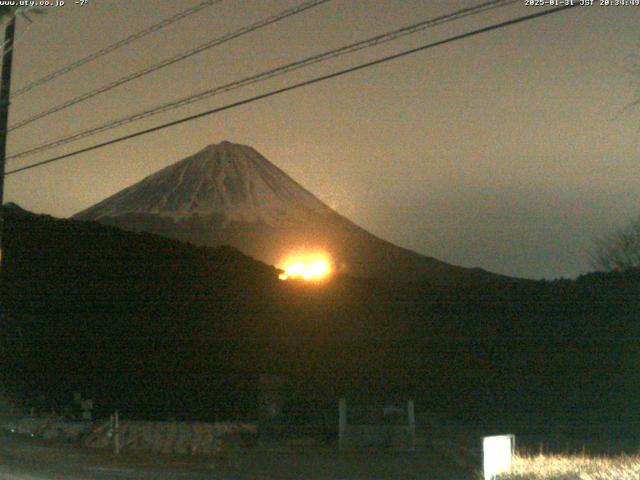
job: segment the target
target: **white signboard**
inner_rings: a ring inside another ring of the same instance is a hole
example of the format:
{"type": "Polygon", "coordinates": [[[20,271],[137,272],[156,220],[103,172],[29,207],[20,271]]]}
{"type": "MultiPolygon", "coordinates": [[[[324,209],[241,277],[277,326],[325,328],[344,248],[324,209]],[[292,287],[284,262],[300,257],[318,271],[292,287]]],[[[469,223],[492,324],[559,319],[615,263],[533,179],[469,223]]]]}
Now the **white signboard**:
{"type": "Polygon", "coordinates": [[[515,435],[500,435],[498,436],[483,437],[483,454],[484,476],[484,480],[492,480],[498,475],[510,472],[513,452],[515,445],[515,435]]]}

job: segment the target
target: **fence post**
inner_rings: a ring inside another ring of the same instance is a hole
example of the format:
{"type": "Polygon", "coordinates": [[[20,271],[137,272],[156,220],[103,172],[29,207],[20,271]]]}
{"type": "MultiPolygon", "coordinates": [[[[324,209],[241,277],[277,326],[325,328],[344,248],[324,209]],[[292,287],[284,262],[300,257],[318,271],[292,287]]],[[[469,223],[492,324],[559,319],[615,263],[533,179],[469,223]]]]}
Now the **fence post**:
{"type": "Polygon", "coordinates": [[[116,410],[114,416],[114,450],[115,454],[119,454],[120,452],[120,445],[119,438],[120,434],[119,425],[119,414],[118,410],[116,410]]]}
{"type": "Polygon", "coordinates": [[[409,448],[411,451],[415,450],[415,436],[416,432],[415,419],[415,408],[413,400],[408,400],[407,405],[408,431],[410,436],[410,441],[409,448]]]}
{"type": "Polygon", "coordinates": [[[347,421],[347,409],[346,398],[340,398],[339,401],[339,450],[343,450],[345,447],[345,441],[347,421]]]}

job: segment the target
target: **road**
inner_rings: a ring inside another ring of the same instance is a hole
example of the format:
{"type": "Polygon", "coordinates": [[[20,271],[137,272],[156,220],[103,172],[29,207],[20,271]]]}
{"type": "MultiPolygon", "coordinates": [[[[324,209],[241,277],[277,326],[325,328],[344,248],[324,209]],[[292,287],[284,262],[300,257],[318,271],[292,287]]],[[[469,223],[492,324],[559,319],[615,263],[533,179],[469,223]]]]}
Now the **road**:
{"type": "Polygon", "coordinates": [[[462,470],[448,462],[432,451],[399,454],[375,452],[339,453],[332,449],[309,448],[298,452],[253,449],[235,453],[233,457],[218,459],[156,455],[145,453],[123,453],[117,456],[110,452],[86,449],[77,446],[56,443],[9,434],[0,434],[0,480],[82,480],[155,479],[178,480],[190,479],[199,480],[368,480],[392,479],[425,480],[467,480],[475,478],[472,472],[462,470]]]}

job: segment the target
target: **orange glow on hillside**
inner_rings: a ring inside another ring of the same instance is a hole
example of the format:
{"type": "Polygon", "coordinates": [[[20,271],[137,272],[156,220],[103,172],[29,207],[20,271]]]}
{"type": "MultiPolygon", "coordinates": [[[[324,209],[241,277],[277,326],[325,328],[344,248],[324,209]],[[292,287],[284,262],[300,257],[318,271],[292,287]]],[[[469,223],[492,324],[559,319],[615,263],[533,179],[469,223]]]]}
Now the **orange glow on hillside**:
{"type": "Polygon", "coordinates": [[[279,275],[280,280],[301,279],[307,281],[319,281],[327,279],[331,275],[332,271],[331,261],[327,255],[322,253],[314,254],[298,254],[288,257],[282,264],[283,273],[279,275]]]}

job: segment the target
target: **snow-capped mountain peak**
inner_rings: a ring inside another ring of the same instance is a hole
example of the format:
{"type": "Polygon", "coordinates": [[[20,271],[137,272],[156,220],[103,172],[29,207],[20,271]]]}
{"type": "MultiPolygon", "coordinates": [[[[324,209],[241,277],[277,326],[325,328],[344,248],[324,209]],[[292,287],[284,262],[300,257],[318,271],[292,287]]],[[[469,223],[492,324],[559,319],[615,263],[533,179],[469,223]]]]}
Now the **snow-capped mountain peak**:
{"type": "Polygon", "coordinates": [[[331,214],[332,210],[251,147],[223,141],[219,144],[209,146],[195,154],[163,169],[88,209],[76,215],[77,218],[96,220],[106,217],[130,214],[149,214],[170,218],[176,221],[195,216],[217,216],[223,225],[233,222],[258,222],[273,226],[302,221],[310,216],[331,214]]]}

